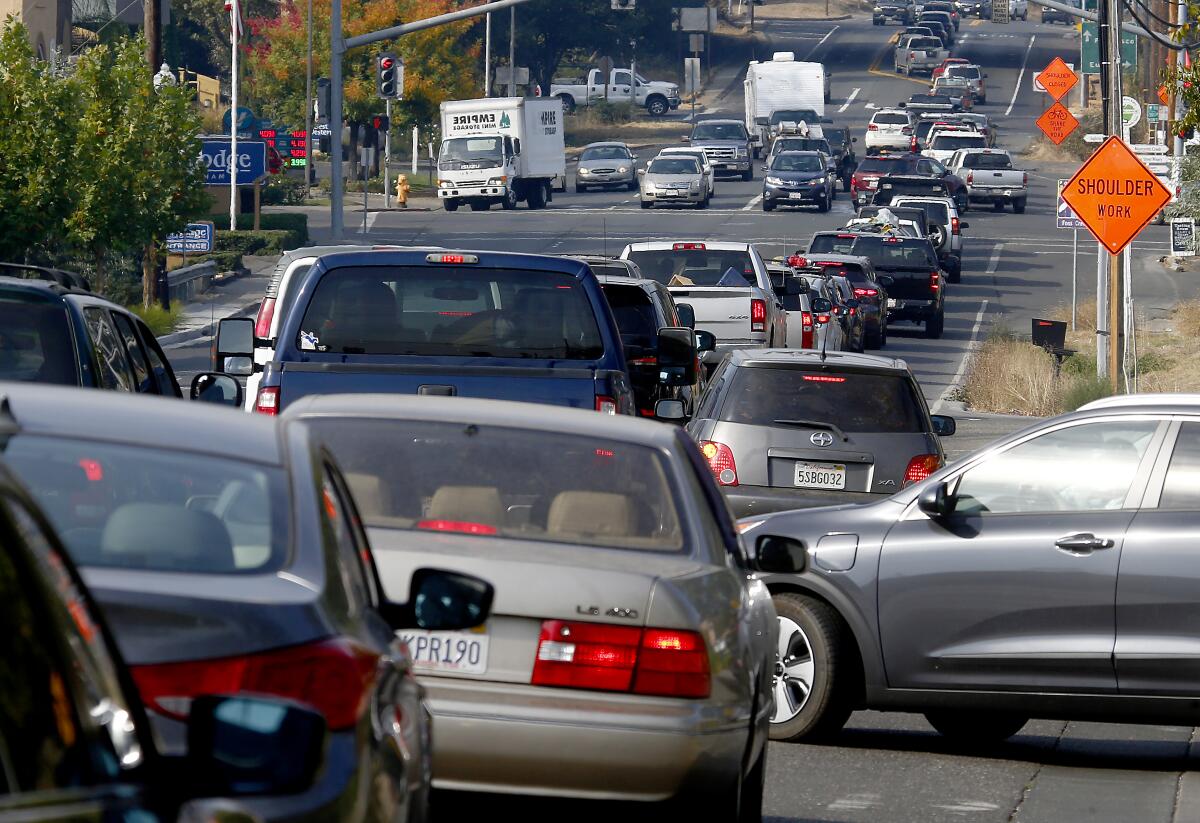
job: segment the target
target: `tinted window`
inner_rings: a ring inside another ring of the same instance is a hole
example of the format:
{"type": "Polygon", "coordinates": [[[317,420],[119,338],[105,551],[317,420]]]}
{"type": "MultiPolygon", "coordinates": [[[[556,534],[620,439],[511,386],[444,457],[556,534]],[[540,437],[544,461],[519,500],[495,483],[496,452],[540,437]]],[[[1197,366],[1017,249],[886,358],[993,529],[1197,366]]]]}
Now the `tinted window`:
{"type": "Polygon", "coordinates": [[[950,135],[945,134],[935,137],[931,148],[940,151],[951,151],[964,148],[982,148],[986,146],[986,141],[982,135],[950,135]]]}
{"type": "Polygon", "coordinates": [[[107,311],[99,308],[89,308],[84,311],[85,320],[100,367],[101,386],[106,389],[126,391],[134,391],[133,378],[124,354],[124,346],[111,323],[107,311]]]}
{"type": "Polygon", "coordinates": [[[577,434],[570,435],[485,425],[317,418],[312,423],[329,443],[352,487],[359,512],[368,526],[441,532],[655,551],[678,551],[684,540],[662,457],[650,448],[577,434]]]}
{"type": "Polygon", "coordinates": [[[901,158],[867,157],[859,161],[856,172],[885,175],[889,174],[900,173],[907,169],[909,161],[901,158]]]}
{"type": "Polygon", "coordinates": [[[911,39],[908,45],[909,49],[927,49],[931,50],[940,48],[942,44],[939,40],[932,38],[920,37],[911,39]]]}
{"type": "Polygon", "coordinates": [[[849,254],[859,236],[855,235],[836,235],[828,234],[814,236],[809,246],[808,253],[813,254],[818,253],[849,254]]]}
{"type": "Polygon", "coordinates": [[[618,327],[627,356],[637,356],[629,348],[653,348],[657,346],[658,319],[648,294],[638,287],[606,285],[604,291],[618,327]]]}
{"type": "Polygon", "coordinates": [[[905,208],[920,209],[925,215],[926,221],[945,225],[950,222],[949,208],[947,204],[934,202],[906,201],[902,201],[905,208]]]}
{"type": "Polygon", "coordinates": [[[782,154],[776,157],[771,167],[771,171],[806,172],[820,172],[825,170],[826,166],[825,160],[821,156],[807,155],[782,154]]]}
{"type": "Polygon", "coordinates": [[[946,70],[945,75],[954,78],[964,78],[974,80],[981,79],[981,73],[979,67],[975,66],[951,66],[946,70]]]}
{"type": "Polygon", "coordinates": [[[600,146],[585,149],[581,154],[579,159],[582,161],[611,159],[616,160],[627,160],[629,156],[628,152],[623,148],[619,146],[600,146]]]}
{"type": "Polygon", "coordinates": [[[676,175],[695,175],[701,173],[698,161],[694,159],[680,157],[678,158],[656,158],[650,163],[647,172],[651,174],[676,175]]]}
{"type": "Polygon", "coordinates": [[[928,431],[912,382],[907,376],[871,373],[841,372],[809,372],[798,368],[739,367],[721,406],[719,419],[728,422],[777,427],[779,420],[808,420],[836,423],[843,431],[861,433],[911,433],[928,431]]]}
{"type": "Polygon", "coordinates": [[[872,122],[876,124],[903,125],[908,125],[909,119],[906,115],[898,113],[878,113],[872,118],[872,122]]]}
{"type": "Polygon", "coordinates": [[[1012,164],[1010,158],[1005,154],[978,153],[976,154],[968,154],[963,159],[962,166],[966,168],[989,169],[1012,169],[1012,164]]]}
{"type": "Polygon", "coordinates": [[[145,351],[149,359],[154,376],[161,394],[168,397],[172,396],[179,397],[181,393],[173,371],[167,363],[166,359],[156,341],[146,328],[142,326],[142,338],[145,343],[145,351]]]}
{"type": "Polygon", "coordinates": [[[6,380],[75,385],[79,382],[72,334],[66,308],[58,303],[44,303],[27,301],[13,296],[1,296],[0,301],[0,380],[6,380]]]}
{"type": "Polygon", "coordinates": [[[744,126],[740,123],[702,123],[695,126],[691,136],[692,140],[744,140],[747,136],[744,126]]]}
{"type": "Polygon", "coordinates": [[[1166,509],[1200,510],[1200,423],[1184,423],[1181,427],[1174,448],[1159,503],[1159,508],[1166,509]]]}
{"type": "Polygon", "coordinates": [[[743,250],[671,249],[631,251],[628,256],[638,265],[644,276],[670,286],[724,286],[745,288],[757,282],[749,252],[743,250]]]}
{"type": "Polygon", "coordinates": [[[129,360],[132,365],[136,382],[136,390],[145,393],[155,393],[157,389],[156,383],[152,381],[150,367],[132,324],[124,315],[113,313],[111,317],[117,328],[125,344],[129,360]]]}
{"type": "Polygon", "coordinates": [[[909,241],[873,236],[860,236],[855,242],[852,249],[854,254],[868,257],[877,270],[911,269],[936,271],[938,267],[937,259],[928,241],[909,241]]]}
{"type": "Polygon", "coordinates": [[[405,267],[335,268],[321,278],[308,305],[296,343],[301,350],[337,354],[428,355],[593,360],[603,355],[597,322],[583,285],[572,275],[549,272],[445,266],[433,267],[405,267]]]}
{"type": "Polygon", "coordinates": [[[902,195],[927,196],[943,196],[947,190],[945,184],[940,180],[922,181],[918,180],[910,181],[880,181],[879,192],[888,197],[894,197],[902,195]]]}
{"type": "Polygon", "coordinates": [[[48,516],[77,564],[138,569],[222,574],[266,571],[281,566],[286,554],[288,499],[282,470],[226,459],[148,448],[115,446],[72,439],[19,435],[9,440],[3,454],[9,466],[19,475],[48,516]]]}
{"type": "Polygon", "coordinates": [[[1158,425],[1157,421],[1121,421],[1084,424],[1044,434],[988,459],[964,473],[958,486],[958,511],[964,513],[1011,513],[1096,511],[1122,508],[1142,457],[1158,425]]]}

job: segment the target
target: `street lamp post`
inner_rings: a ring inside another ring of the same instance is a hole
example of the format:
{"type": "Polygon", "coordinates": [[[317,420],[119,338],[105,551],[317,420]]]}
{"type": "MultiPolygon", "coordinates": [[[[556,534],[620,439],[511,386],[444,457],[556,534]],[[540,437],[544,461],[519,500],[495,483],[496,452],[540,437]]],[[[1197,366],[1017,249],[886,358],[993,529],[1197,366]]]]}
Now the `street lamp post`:
{"type": "Polygon", "coordinates": [[[307,50],[306,73],[306,103],[305,126],[305,176],[306,188],[311,188],[313,182],[312,169],[312,129],[313,107],[312,87],[313,75],[313,26],[312,22],[313,8],[312,0],[308,0],[307,7],[307,50]]]}

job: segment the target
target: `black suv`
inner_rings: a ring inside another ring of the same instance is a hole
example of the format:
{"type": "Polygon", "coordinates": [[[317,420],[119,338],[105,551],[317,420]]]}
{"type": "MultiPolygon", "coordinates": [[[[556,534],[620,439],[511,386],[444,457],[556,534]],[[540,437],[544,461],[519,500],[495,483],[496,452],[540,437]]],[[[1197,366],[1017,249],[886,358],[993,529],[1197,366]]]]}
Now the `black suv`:
{"type": "MultiPolygon", "coordinates": [[[[888,176],[899,175],[932,178],[942,181],[949,196],[954,199],[960,213],[968,211],[968,195],[966,186],[963,180],[951,172],[939,161],[916,153],[906,152],[883,154],[865,158],[855,171],[852,186],[855,207],[871,203],[878,186],[879,181],[888,176]]],[[[916,192],[901,192],[905,194],[913,194],[916,192]]]]}

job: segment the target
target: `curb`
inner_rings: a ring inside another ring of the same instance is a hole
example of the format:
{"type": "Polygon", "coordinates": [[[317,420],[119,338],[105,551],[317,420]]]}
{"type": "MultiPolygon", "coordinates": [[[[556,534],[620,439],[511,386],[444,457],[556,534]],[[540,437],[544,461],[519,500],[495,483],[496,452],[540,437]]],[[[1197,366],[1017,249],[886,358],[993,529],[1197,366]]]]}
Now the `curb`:
{"type": "Polygon", "coordinates": [[[760,15],[756,15],[756,23],[760,21],[769,21],[776,22],[780,21],[795,22],[837,22],[852,19],[853,15],[849,14],[839,15],[840,16],[822,17],[794,18],[786,17],[765,17],[760,15]]]}
{"type": "MultiPolygon", "coordinates": [[[[192,342],[199,339],[212,336],[216,328],[216,323],[211,323],[202,327],[179,332],[174,332],[157,338],[160,345],[164,348],[177,346],[184,343],[192,342]]],[[[260,297],[251,303],[245,304],[227,317],[244,317],[253,314],[261,301],[260,297]]]]}

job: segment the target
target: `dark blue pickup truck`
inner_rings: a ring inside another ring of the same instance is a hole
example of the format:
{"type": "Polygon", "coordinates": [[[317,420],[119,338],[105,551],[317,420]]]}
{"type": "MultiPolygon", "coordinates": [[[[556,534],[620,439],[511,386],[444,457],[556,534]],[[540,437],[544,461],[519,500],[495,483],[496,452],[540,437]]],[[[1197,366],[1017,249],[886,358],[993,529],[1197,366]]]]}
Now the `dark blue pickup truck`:
{"type": "MultiPolygon", "coordinates": [[[[577,407],[615,414],[635,413],[631,382],[618,328],[596,277],[584,262],[554,257],[493,252],[426,250],[370,250],[324,254],[308,271],[282,321],[273,360],[265,366],[254,410],[271,415],[300,398],[311,394],[398,393],[503,399],[577,407]]],[[[667,329],[666,345],[659,344],[661,379],[668,382],[694,380],[695,338],[691,329],[667,329]]],[[[253,340],[245,319],[222,320],[217,357],[245,356],[253,340]]]]}

